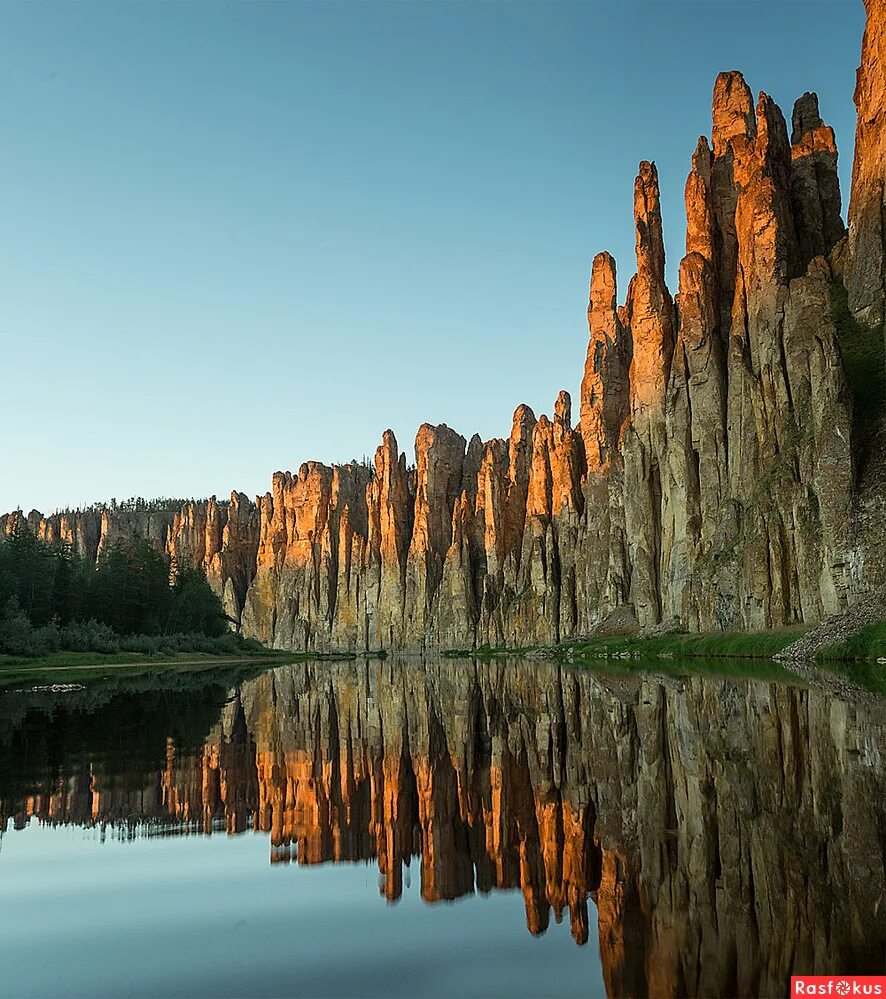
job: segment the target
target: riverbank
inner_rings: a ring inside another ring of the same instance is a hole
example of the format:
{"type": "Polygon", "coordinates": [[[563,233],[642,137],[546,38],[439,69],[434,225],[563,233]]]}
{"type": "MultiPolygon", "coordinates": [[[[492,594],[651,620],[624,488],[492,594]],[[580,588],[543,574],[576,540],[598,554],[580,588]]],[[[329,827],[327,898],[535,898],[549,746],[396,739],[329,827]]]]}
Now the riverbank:
{"type": "Polygon", "coordinates": [[[518,648],[483,646],[472,651],[460,650],[448,650],[442,654],[448,658],[471,654],[484,660],[518,654],[534,658],[567,660],[648,658],[652,659],[697,658],[751,659],[768,660],[801,638],[806,632],[806,628],[798,627],[751,633],[694,633],[675,632],[657,635],[627,634],[584,638],[549,646],[537,646],[518,648]]]}
{"type": "MultiPolygon", "coordinates": [[[[812,634],[812,628],[797,627],[755,632],[692,633],[680,632],[647,635],[636,633],[583,638],[548,646],[511,647],[507,646],[481,646],[471,650],[458,649],[446,650],[441,655],[452,658],[469,655],[482,659],[493,659],[516,655],[540,659],[552,659],[573,661],[591,659],[668,659],[681,658],[770,660],[799,645],[803,639],[812,634]]],[[[819,645],[808,658],[821,663],[886,662],[886,620],[861,626],[830,644],[819,645]]]]}
{"type": "Polygon", "coordinates": [[[260,647],[235,655],[206,653],[184,652],[173,655],[117,652],[104,654],[85,652],[57,652],[43,657],[28,657],[0,655],[0,675],[6,670],[41,672],[57,670],[115,668],[137,665],[160,666],[182,666],[213,664],[284,662],[311,660],[345,661],[360,658],[386,658],[386,652],[348,653],[291,652],[260,647]]]}
{"type": "Polygon", "coordinates": [[[674,632],[656,635],[628,634],[587,638],[553,645],[521,648],[480,647],[472,651],[452,650],[442,653],[446,657],[473,656],[482,660],[504,659],[516,655],[570,665],[631,671],[642,669],[669,672],[676,666],[691,664],[692,669],[781,679],[786,671],[801,677],[830,675],[837,688],[848,682],[880,696],[886,696],[886,622],[878,621],[871,624],[857,623],[849,633],[837,631],[843,637],[826,645],[817,645],[808,656],[798,656],[792,651],[802,646],[816,634],[829,630],[829,622],[814,629],[798,627],[756,632],[728,633],[696,633],[674,632]]]}
{"type": "Polygon", "coordinates": [[[39,686],[54,690],[81,684],[141,682],[171,684],[175,687],[200,682],[224,682],[232,685],[274,667],[301,661],[348,661],[360,658],[385,658],[378,655],[297,653],[266,649],[247,655],[224,655],[181,653],[175,656],[130,654],[58,653],[38,659],[29,659],[0,656],[0,690],[39,686]]]}
{"type": "Polygon", "coordinates": [[[287,654],[267,649],[245,650],[232,654],[203,653],[190,651],[173,654],[129,652],[112,652],[108,653],[60,651],[37,657],[0,655],[0,672],[7,669],[24,670],[40,670],[109,667],[144,664],[161,665],[239,662],[287,657],[292,658],[287,654]]]}
{"type": "MultiPolygon", "coordinates": [[[[769,661],[811,634],[810,629],[795,627],[759,632],[722,633],[696,633],[674,632],[656,635],[628,634],[579,639],[550,646],[480,646],[473,649],[450,649],[439,652],[443,658],[474,658],[486,660],[520,656],[535,659],[551,659],[569,661],[619,659],[736,659],[769,661]]],[[[117,652],[103,654],[88,652],[58,652],[38,658],[0,655],[0,671],[8,668],[40,670],[147,664],[160,666],[169,665],[258,661],[345,660],[385,658],[388,653],[384,650],[369,652],[303,652],[269,649],[251,644],[236,654],[182,652],[173,655],[117,652]]],[[[825,663],[876,662],[881,659],[886,666],[886,620],[867,626],[831,645],[817,650],[810,660],[825,663]]]]}
{"type": "Polygon", "coordinates": [[[126,653],[97,654],[91,653],[74,653],[70,654],[59,652],[46,657],[34,658],[0,656],[0,673],[6,670],[43,672],[57,670],[116,668],[137,665],[165,666],[180,665],[221,664],[248,662],[262,662],[277,658],[293,658],[282,654],[270,655],[242,655],[238,656],[191,653],[183,653],[173,656],[126,653]]]}
{"type": "MultiPolygon", "coordinates": [[[[690,634],[682,632],[649,635],[629,634],[595,637],[547,646],[524,647],[484,646],[475,649],[447,650],[438,653],[444,658],[471,658],[483,661],[511,659],[517,657],[624,672],[651,669],[668,673],[679,667],[763,677],[781,678],[787,669],[797,674],[791,650],[813,638],[816,629],[797,627],[759,632],[690,634]]],[[[297,661],[345,661],[386,658],[386,651],[333,653],[295,652],[267,649],[250,642],[242,653],[226,654],[183,652],[173,655],[134,653],[56,653],[38,658],[0,656],[0,677],[5,682],[12,676],[66,679],[81,673],[83,677],[106,673],[225,668],[237,665],[254,665],[259,668],[297,661]]],[[[805,658],[805,666],[832,669],[868,689],[886,693],[886,622],[881,621],[864,627],[805,658]]]]}

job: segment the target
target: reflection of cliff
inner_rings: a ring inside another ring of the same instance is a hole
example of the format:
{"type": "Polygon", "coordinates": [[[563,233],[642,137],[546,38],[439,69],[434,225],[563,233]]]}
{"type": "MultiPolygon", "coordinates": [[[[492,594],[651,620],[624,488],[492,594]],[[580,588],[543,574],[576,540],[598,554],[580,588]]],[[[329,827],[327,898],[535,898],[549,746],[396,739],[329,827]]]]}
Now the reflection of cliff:
{"type": "Polygon", "coordinates": [[[790,971],[882,970],[886,920],[886,774],[883,739],[886,705],[845,703],[815,689],[764,682],[693,677],[684,681],[605,677],[516,662],[491,665],[444,660],[433,664],[301,664],[278,668],[236,688],[203,745],[180,750],[174,739],[158,743],[153,772],[133,764],[124,741],[83,764],[78,744],[56,746],[35,786],[0,804],[0,821],[20,825],[28,814],[53,822],[143,822],[151,829],[239,833],[251,827],[269,833],[272,862],[377,861],[386,898],[401,894],[404,863],[418,859],[423,897],[429,902],[498,887],[522,890],[529,930],[541,933],[551,918],[568,916],[577,942],[588,939],[588,896],[596,903],[605,975],[610,995],[783,994],[790,971]]]}

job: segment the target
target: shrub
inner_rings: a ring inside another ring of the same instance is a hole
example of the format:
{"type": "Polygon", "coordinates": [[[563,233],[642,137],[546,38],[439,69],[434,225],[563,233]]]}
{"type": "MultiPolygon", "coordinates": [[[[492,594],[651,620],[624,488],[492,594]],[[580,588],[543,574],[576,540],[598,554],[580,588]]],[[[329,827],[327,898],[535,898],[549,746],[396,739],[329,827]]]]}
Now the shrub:
{"type": "Polygon", "coordinates": [[[31,656],[39,654],[34,630],[27,616],[20,607],[16,598],[12,597],[8,600],[0,622],[0,651],[8,655],[31,656]]]}
{"type": "Polygon", "coordinates": [[[121,641],[112,628],[105,623],[90,619],[91,620],[70,622],[59,629],[59,643],[58,647],[67,651],[110,653],[121,651],[121,641]]]}

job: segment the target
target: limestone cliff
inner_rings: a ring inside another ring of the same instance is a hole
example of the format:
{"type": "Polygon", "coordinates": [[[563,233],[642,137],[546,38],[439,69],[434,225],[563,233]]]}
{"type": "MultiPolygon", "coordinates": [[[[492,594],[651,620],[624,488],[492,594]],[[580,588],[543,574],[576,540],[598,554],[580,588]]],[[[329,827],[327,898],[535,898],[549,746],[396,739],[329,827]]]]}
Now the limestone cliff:
{"type": "MultiPolygon", "coordinates": [[[[870,0],[856,95],[858,123],[848,239],[841,215],[836,142],[813,93],[802,94],[793,109],[791,131],[773,99],[761,92],[756,102],[739,71],[721,73],[714,84],[711,135],[698,140],[685,186],[686,238],[676,297],[667,288],[658,174],[654,162],[641,162],[634,189],[636,268],[619,307],[615,260],[606,252],[593,259],[588,314],[589,335],[577,426],[573,427],[570,395],[560,392],[552,418],[518,406],[508,439],[469,440],[444,425],[419,428],[413,469],[388,430],[371,466],[305,463],[296,474],[276,473],[272,490],[253,504],[237,494],[227,506],[211,501],[131,521],[117,513],[29,518],[39,532],[97,556],[113,538],[143,532],[179,561],[201,565],[244,631],[278,648],[324,650],[401,649],[551,642],[587,633],[614,615],[624,625],[650,626],[675,617],[690,629],[760,629],[816,620],[844,609],[882,578],[886,559],[879,554],[886,528],[881,489],[859,483],[859,448],[852,393],[831,308],[833,292],[845,280],[850,308],[863,323],[882,323],[884,288],[884,0],[870,0]]],[[[881,483],[886,447],[867,457],[866,483],[881,483]]]]}
{"type": "MultiPolygon", "coordinates": [[[[871,349],[875,343],[886,344],[884,321],[884,299],[886,295],[886,5],[880,0],[865,0],[867,19],[862,46],[862,54],[854,96],[857,113],[857,120],[849,213],[849,234],[847,250],[842,259],[849,309],[860,328],[865,328],[869,335],[863,363],[866,369],[884,365],[883,352],[871,349]]],[[[870,419],[867,446],[859,456],[860,473],[859,490],[854,512],[854,536],[852,557],[857,572],[871,585],[886,585],[886,413],[870,419]]],[[[886,382],[881,382],[880,395],[886,388],[886,382]]]]}
{"type": "Polygon", "coordinates": [[[865,0],[867,22],[862,45],[862,55],[854,97],[857,113],[857,122],[849,215],[849,267],[847,278],[850,308],[861,321],[870,326],[881,325],[884,319],[884,296],[886,292],[886,4],[881,0],[865,0]]]}

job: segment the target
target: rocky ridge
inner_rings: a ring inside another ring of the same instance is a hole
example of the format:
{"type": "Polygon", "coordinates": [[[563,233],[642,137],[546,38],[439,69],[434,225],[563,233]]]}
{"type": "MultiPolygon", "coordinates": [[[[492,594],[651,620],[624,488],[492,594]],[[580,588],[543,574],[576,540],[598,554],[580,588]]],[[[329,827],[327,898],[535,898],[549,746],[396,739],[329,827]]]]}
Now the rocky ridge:
{"type": "MultiPolygon", "coordinates": [[[[674,618],[692,630],[760,629],[819,620],[845,611],[877,582],[882,568],[871,547],[886,531],[882,498],[860,501],[850,388],[831,311],[832,283],[845,282],[851,310],[861,322],[883,322],[884,0],[870,0],[857,92],[858,124],[848,238],[842,220],[834,133],[822,120],[815,94],[804,93],[793,108],[791,135],[781,110],[764,92],[755,101],[740,72],[721,73],[714,84],[711,136],[698,139],[686,184],[686,244],[676,297],[668,290],[656,164],[641,162],[633,193],[637,267],[619,307],[615,259],[602,252],[593,261],[588,312],[589,338],[577,426],[573,426],[570,395],[561,391],[551,418],[518,406],[508,438],[469,441],[445,425],[422,425],[415,439],[415,467],[410,469],[391,430],[385,433],[373,467],[306,462],[296,473],[276,473],[271,492],[251,503],[239,493],[224,508],[213,500],[135,523],[70,515],[28,517],[38,532],[98,554],[114,537],[143,533],[181,562],[201,565],[243,631],[277,648],[315,650],[405,649],[551,643],[593,631],[614,614],[645,628],[674,618]]],[[[7,515],[0,529],[10,530],[17,515],[7,515]]]]}

